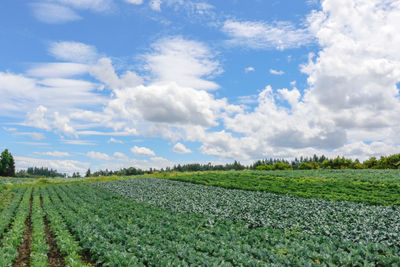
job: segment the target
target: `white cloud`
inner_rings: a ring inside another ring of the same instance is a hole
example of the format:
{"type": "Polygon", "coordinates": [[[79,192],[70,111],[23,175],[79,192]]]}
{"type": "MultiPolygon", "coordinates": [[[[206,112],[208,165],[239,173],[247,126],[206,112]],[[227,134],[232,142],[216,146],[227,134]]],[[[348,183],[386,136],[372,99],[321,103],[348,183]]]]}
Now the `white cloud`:
{"type": "Polygon", "coordinates": [[[155,155],[154,151],[150,150],[149,148],[143,147],[142,147],[135,146],[131,148],[131,152],[136,155],[139,156],[155,156],[155,155]]]}
{"type": "Polygon", "coordinates": [[[125,131],[117,132],[111,132],[93,131],[80,131],[76,133],[79,135],[89,135],[108,136],[134,136],[138,135],[136,129],[125,129],[125,131]]]}
{"type": "Polygon", "coordinates": [[[17,169],[25,169],[31,167],[47,167],[52,169],[56,169],[58,172],[71,174],[73,172],[77,172],[84,173],[87,169],[89,167],[89,163],[80,161],[70,160],[56,160],[40,159],[15,156],[16,166],[17,169]]]}
{"type": "Polygon", "coordinates": [[[113,0],[59,0],[57,1],[61,3],[77,9],[88,10],[90,10],[96,12],[105,12],[111,9],[113,0]]]}
{"type": "Polygon", "coordinates": [[[176,153],[183,154],[192,153],[192,151],[184,146],[182,143],[178,143],[174,145],[173,150],[176,153]]]}
{"type": "Polygon", "coordinates": [[[123,0],[126,2],[131,4],[140,5],[143,3],[143,0],[123,0]]]}
{"type": "Polygon", "coordinates": [[[161,11],[161,6],[162,0],[150,0],[149,4],[151,9],[155,10],[156,11],[161,11]]]}
{"type": "Polygon", "coordinates": [[[196,89],[214,90],[219,87],[216,83],[205,79],[220,74],[221,70],[219,62],[214,59],[214,56],[207,46],[202,43],[190,40],[183,39],[182,37],[171,37],[159,40],[152,45],[153,52],[143,56],[146,61],[146,67],[152,74],[155,80],[155,81],[170,82],[175,82],[182,86],[192,87],[196,89]]]}
{"type": "Polygon", "coordinates": [[[108,140],[108,143],[114,143],[123,144],[123,141],[116,139],[112,137],[108,140]]]}
{"type": "Polygon", "coordinates": [[[41,133],[33,132],[16,132],[12,135],[19,136],[27,136],[33,139],[34,140],[41,140],[45,139],[45,135],[41,133]]]}
{"type": "Polygon", "coordinates": [[[221,30],[230,37],[230,43],[255,49],[271,49],[273,48],[281,50],[300,47],[301,46],[306,45],[312,42],[312,37],[306,28],[296,28],[291,22],[277,22],[270,24],[264,22],[244,21],[226,20],[221,30]]]}
{"type": "Polygon", "coordinates": [[[50,45],[49,49],[49,53],[56,58],[62,60],[75,62],[79,63],[88,62],[95,60],[98,56],[97,52],[95,47],[82,43],[78,42],[66,41],[61,41],[59,42],[54,42],[50,45]]]}
{"type": "Polygon", "coordinates": [[[143,79],[135,73],[130,71],[127,71],[120,77],[116,74],[110,58],[100,58],[97,63],[92,66],[90,70],[90,74],[106,85],[110,88],[115,89],[127,87],[134,87],[139,85],[143,83],[143,79]]]}
{"type": "Polygon", "coordinates": [[[17,128],[13,127],[2,127],[3,129],[10,132],[14,132],[17,131],[17,128]]]}
{"type": "Polygon", "coordinates": [[[71,156],[71,154],[67,152],[53,151],[50,151],[46,152],[33,152],[38,155],[39,155],[55,157],[67,157],[71,156]]]}
{"type": "Polygon", "coordinates": [[[76,130],[72,127],[70,123],[70,119],[67,116],[61,115],[57,112],[54,113],[55,118],[54,119],[53,125],[56,131],[58,131],[69,136],[77,136],[76,130]]]}
{"type": "Polygon", "coordinates": [[[84,74],[88,72],[89,70],[88,66],[84,64],[76,63],[65,62],[61,63],[49,63],[39,64],[35,65],[26,72],[29,76],[49,78],[50,77],[54,78],[55,77],[67,77],[84,74]]]}
{"type": "Polygon", "coordinates": [[[23,125],[30,126],[41,129],[50,130],[50,128],[51,130],[50,123],[46,117],[47,113],[47,108],[41,105],[34,110],[35,111],[28,112],[26,117],[25,124],[23,125]]]}
{"type": "Polygon", "coordinates": [[[254,72],[255,70],[255,68],[250,66],[250,67],[245,68],[245,73],[254,72]]]}
{"type": "Polygon", "coordinates": [[[274,69],[270,69],[269,72],[274,75],[283,75],[285,72],[281,70],[279,70],[279,71],[274,69]]]}
{"type": "Polygon", "coordinates": [[[108,161],[112,159],[110,156],[104,153],[92,151],[88,151],[90,152],[87,152],[86,156],[92,159],[99,161],[108,161]]]}
{"type": "Polygon", "coordinates": [[[138,116],[147,121],[159,123],[182,124],[194,124],[208,126],[216,125],[217,114],[226,106],[225,100],[215,100],[212,95],[204,91],[200,91],[189,87],[182,87],[175,83],[164,83],[162,84],[155,84],[147,86],[141,86],[134,88],[128,88],[116,91],[116,98],[110,102],[110,107],[116,112],[127,117],[138,116]]]}
{"type": "Polygon", "coordinates": [[[93,141],[89,140],[76,140],[60,139],[61,143],[66,144],[73,145],[77,145],[92,146],[97,144],[93,141]]]}
{"type": "Polygon", "coordinates": [[[55,24],[68,22],[73,21],[80,20],[81,18],[74,10],[66,6],[60,5],[55,3],[45,2],[40,2],[32,4],[34,16],[39,20],[46,23],[55,24]]]}
{"type": "Polygon", "coordinates": [[[125,159],[128,157],[123,153],[119,152],[115,152],[114,155],[115,158],[125,159]]]}

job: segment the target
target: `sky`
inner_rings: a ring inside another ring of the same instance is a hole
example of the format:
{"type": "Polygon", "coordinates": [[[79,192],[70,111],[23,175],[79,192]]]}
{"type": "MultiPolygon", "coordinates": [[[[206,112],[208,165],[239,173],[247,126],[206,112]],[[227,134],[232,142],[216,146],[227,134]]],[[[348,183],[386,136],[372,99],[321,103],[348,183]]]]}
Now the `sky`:
{"type": "Polygon", "coordinates": [[[33,166],[52,168],[67,173],[104,169],[114,170],[126,167],[157,168],[195,162],[220,164],[237,160],[247,165],[256,160],[270,157],[290,159],[316,154],[330,157],[343,156],[363,160],[372,156],[400,153],[400,27],[400,0],[270,0],[214,0],[30,0],[0,1],[0,150],[9,149],[16,161],[17,170],[33,166]]]}

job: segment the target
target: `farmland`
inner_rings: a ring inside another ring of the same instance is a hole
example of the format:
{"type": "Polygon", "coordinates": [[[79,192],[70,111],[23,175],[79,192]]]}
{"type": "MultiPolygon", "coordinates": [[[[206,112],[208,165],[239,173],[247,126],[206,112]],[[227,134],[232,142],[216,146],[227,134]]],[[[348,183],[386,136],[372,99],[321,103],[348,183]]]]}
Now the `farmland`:
{"type": "Polygon", "coordinates": [[[152,178],[113,178],[81,179],[69,182],[62,180],[51,183],[20,183],[3,187],[0,195],[0,266],[239,266],[396,266],[400,265],[400,207],[397,201],[398,180],[395,172],[367,172],[358,171],[347,177],[343,177],[346,172],[325,171],[321,173],[309,171],[303,172],[217,172],[174,174],[154,174],[152,178]],[[318,184],[321,192],[317,194],[313,185],[318,184]],[[385,197],[378,194],[378,187],[385,192],[385,197]],[[372,197],[368,198],[365,188],[369,188],[372,197]],[[284,190],[284,184],[297,190],[284,190]],[[258,188],[253,186],[257,180],[258,188]],[[345,182],[351,184],[345,188],[345,182]],[[302,196],[299,192],[308,193],[302,196]]]}

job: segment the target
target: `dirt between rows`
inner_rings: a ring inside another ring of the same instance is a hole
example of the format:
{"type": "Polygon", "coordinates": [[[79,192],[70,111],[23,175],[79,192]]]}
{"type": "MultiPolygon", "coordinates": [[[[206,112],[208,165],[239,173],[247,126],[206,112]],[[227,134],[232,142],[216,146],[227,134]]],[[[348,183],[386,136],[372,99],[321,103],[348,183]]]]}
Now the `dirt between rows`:
{"type": "MultiPolygon", "coordinates": [[[[18,250],[19,255],[16,261],[13,265],[13,267],[25,267],[30,266],[30,259],[32,240],[32,221],[31,217],[32,213],[33,191],[30,200],[30,208],[28,217],[25,223],[26,227],[26,231],[23,235],[23,241],[18,250]]],[[[59,249],[57,245],[56,238],[50,228],[49,223],[46,217],[44,217],[45,229],[46,241],[49,246],[48,257],[48,262],[50,267],[62,267],[66,266],[64,256],[59,249]]],[[[91,258],[90,254],[87,252],[83,252],[82,259],[84,262],[93,266],[96,266],[95,262],[91,258]]],[[[40,197],[40,204],[43,210],[43,201],[40,197]]],[[[11,228],[11,224],[9,227],[11,228]]]]}
{"type": "Polygon", "coordinates": [[[29,266],[30,264],[30,257],[32,238],[32,224],[31,220],[32,208],[33,196],[33,192],[32,192],[30,200],[30,209],[28,217],[25,223],[27,229],[24,234],[23,237],[23,242],[20,246],[18,251],[19,255],[16,261],[13,266],[14,267],[29,266]]]}

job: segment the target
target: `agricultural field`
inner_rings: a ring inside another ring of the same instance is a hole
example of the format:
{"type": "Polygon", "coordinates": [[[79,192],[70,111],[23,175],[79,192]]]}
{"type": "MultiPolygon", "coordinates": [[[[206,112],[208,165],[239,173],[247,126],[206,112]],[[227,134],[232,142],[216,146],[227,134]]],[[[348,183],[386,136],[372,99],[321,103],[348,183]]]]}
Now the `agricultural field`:
{"type": "Polygon", "coordinates": [[[321,198],[331,200],[340,200],[358,202],[377,205],[400,205],[400,170],[328,170],[294,171],[290,171],[241,171],[215,172],[173,173],[158,173],[152,174],[153,177],[171,180],[180,181],[219,187],[230,189],[241,189],[255,191],[263,191],[281,194],[292,194],[307,198],[321,198]]]}
{"type": "MultiPolygon", "coordinates": [[[[269,184],[277,183],[270,191],[266,183],[256,190],[247,188],[254,180],[238,182],[249,173],[226,172],[222,173],[193,173],[165,176],[161,179],[154,178],[88,179],[71,183],[29,183],[25,186],[17,185],[4,188],[0,193],[0,266],[272,266],[400,266],[400,206],[396,204],[396,194],[391,194],[381,203],[371,203],[358,189],[351,192],[356,201],[346,201],[330,198],[333,194],[317,195],[313,197],[302,197],[295,191],[289,193],[282,191],[276,192],[281,186],[281,179],[286,179],[288,186],[295,180],[308,180],[323,184],[326,180],[341,181],[345,179],[330,177],[288,177],[265,175],[260,181],[267,179],[269,184]],[[226,185],[229,181],[227,174],[233,174],[230,179],[233,189],[226,185]],[[173,181],[171,177],[179,177],[180,181],[173,181]],[[203,176],[209,176],[206,184],[203,176]],[[219,185],[216,177],[222,178],[219,185]],[[190,180],[197,176],[199,181],[190,180]]],[[[365,183],[382,186],[396,183],[367,181],[362,182],[354,178],[354,184],[365,183]]]]}

